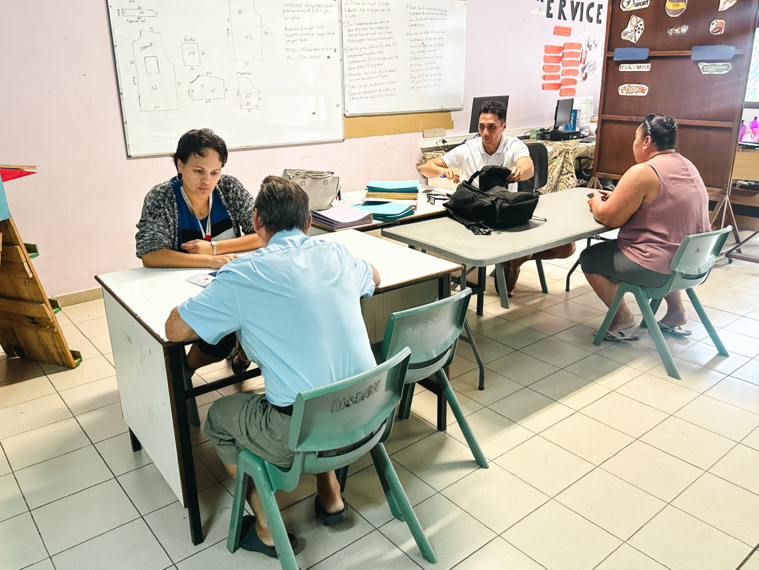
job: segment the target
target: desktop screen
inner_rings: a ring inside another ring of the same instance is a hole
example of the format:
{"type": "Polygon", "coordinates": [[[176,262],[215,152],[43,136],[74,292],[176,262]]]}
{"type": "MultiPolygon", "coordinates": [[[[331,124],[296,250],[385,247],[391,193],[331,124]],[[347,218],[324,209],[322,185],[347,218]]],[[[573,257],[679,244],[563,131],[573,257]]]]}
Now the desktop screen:
{"type": "Polygon", "coordinates": [[[509,98],[509,95],[499,96],[475,97],[473,100],[471,115],[469,133],[478,133],[478,128],[480,112],[483,104],[487,101],[495,100],[502,102],[508,109],[508,102],[509,98]]]}
{"type": "Polygon", "coordinates": [[[573,107],[573,97],[568,99],[561,99],[557,101],[554,120],[554,130],[558,129],[564,125],[569,124],[571,120],[571,115],[573,107]]]}

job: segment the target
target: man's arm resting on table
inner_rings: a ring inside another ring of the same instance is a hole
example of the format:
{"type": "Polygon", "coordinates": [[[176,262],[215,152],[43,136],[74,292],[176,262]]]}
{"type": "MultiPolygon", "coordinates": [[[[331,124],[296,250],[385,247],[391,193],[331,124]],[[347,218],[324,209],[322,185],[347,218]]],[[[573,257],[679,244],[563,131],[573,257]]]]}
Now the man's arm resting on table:
{"type": "Polygon", "coordinates": [[[179,314],[177,306],[172,311],[165,324],[165,330],[166,338],[172,342],[180,342],[199,337],[197,333],[183,320],[179,314]]]}
{"type": "Polygon", "coordinates": [[[372,269],[372,278],[375,285],[375,287],[379,287],[381,280],[379,273],[376,268],[372,265],[370,263],[370,265],[372,269]]]}

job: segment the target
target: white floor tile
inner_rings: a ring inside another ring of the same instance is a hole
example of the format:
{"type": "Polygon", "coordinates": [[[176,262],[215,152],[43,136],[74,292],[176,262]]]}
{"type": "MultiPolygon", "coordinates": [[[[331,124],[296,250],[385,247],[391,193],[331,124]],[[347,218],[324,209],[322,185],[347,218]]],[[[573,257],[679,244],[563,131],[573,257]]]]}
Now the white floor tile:
{"type": "Polygon", "coordinates": [[[438,491],[453,483],[479,467],[475,462],[468,447],[447,434],[443,432],[438,432],[393,454],[393,459],[429,485],[438,491]]]}
{"type": "Polygon", "coordinates": [[[629,540],[629,544],[673,570],[709,570],[719,568],[736,568],[752,549],[746,545],[709,525],[669,505],[629,540]]]}
{"type": "Polygon", "coordinates": [[[136,452],[132,452],[128,433],[124,433],[114,437],[98,442],[95,446],[115,476],[118,476],[152,462],[146,451],[142,449],[136,452]]]}
{"type": "Polygon", "coordinates": [[[112,474],[93,446],[88,446],[14,472],[30,509],[34,509],[112,478],[112,474]]]}
{"type": "Polygon", "coordinates": [[[31,430],[60,421],[71,416],[71,412],[57,393],[53,393],[33,400],[0,409],[0,440],[31,430]]]}
{"type": "Polygon", "coordinates": [[[32,513],[41,535],[50,554],[54,555],[138,518],[138,513],[116,481],[112,479],[36,509],[32,513]]]}
{"type": "Polygon", "coordinates": [[[11,518],[28,511],[28,507],[20,490],[13,474],[0,476],[0,521],[11,518]]]}
{"type": "Polygon", "coordinates": [[[119,402],[119,398],[118,387],[115,375],[109,377],[84,384],[65,390],[59,392],[73,414],[77,415],[111,404],[119,402]]]}
{"type": "Polygon", "coordinates": [[[128,431],[128,427],[122,418],[121,403],[115,403],[92,410],[78,415],[77,418],[88,437],[95,443],[128,431]]]}
{"type": "Polygon", "coordinates": [[[45,375],[40,376],[20,379],[3,383],[0,383],[0,408],[5,408],[17,404],[25,402],[54,393],[55,389],[45,375]]]}
{"type": "Polygon", "coordinates": [[[455,570],[480,570],[484,568],[491,570],[542,570],[545,568],[526,555],[502,538],[497,537],[478,550],[459,564],[455,566],[455,570]]]}
{"type": "Polygon", "coordinates": [[[502,534],[503,538],[547,568],[592,568],[604,559],[621,544],[620,540],[554,500],[550,501],[502,534]]]}
{"type": "Polygon", "coordinates": [[[735,442],[731,440],[678,418],[670,417],[642,436],[639,440],[698,467],[706,470],[735,446],[735,442]]]}
{"type": "Polygon", "coordinates": [[[138,568],[142,570],[162,570],[172,563],[142,518],[138,519],[110,531],[54,556],[53,560],[57,570],[99,570],[106,568],[113,570],[138,568]]]}
{"type": "Polygon", "coordinates": [[[48,557],[47,552],[29,512],[24,513],[4,521],[0,522],[0,566],[5,570],[19,570],[37,562],[42,561],[48,557]]]}
{"type": "Polygon", "coordinates": [[[90,445],[90,441],[74,418],[68,418],[61,421],[25,432],[3,439],[2,443],[9,461],[14,470],[18,470],[90,445]]]}
{"type": "Polygon", "coordinates": [[[369,568],[392,568],[396,570],[418,570],[419,566],[380,532],[375,530],[319,563],[311,567],[311,570],[365,570],[369,568]]]}

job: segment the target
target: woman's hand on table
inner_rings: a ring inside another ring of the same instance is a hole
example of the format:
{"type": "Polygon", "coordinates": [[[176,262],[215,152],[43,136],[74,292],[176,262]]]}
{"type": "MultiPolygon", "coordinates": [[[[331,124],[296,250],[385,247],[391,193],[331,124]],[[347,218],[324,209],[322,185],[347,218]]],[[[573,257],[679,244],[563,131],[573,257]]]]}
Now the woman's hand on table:
{"type": "Polygon", "coordinates": [[[196,239],[180,244],[183,250],[188,253],[208,255],[212,255],[212,246],[210,242],[205,240],[200,240],[196,239]]]}

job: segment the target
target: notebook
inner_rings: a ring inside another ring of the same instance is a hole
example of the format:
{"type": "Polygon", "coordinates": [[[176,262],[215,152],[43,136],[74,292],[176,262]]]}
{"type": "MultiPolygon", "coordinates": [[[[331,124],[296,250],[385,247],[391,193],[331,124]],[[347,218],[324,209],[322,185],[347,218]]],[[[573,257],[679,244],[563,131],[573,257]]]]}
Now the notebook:
{"type": "Polygon", "coordinates": [[[372,222],[372,214],[356,208],[337,204],[325,210],[311,212],[313,221],[332,229],[342,229],[367,224],[372,222]]]}

